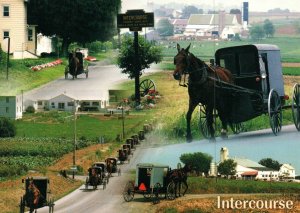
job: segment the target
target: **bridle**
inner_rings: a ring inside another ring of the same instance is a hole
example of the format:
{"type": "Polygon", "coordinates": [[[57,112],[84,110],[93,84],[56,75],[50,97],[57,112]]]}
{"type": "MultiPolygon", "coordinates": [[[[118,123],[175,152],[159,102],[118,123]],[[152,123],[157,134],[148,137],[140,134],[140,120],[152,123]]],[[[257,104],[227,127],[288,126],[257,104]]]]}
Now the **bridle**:
{"type": "MultiPolygon", "coordinates": [[[[179,86],[187,87],[190,84],[196,84],[201,85],[206,82],[208,77],[207,66],[205,66],[205,62],[201,61],[202,63],[202,68],[194,69],[191,67],[190,58],[192,55],[192,54],[188,52],[187,54],[184,54],[185,60],[187,64],[187,65],[182,72],[182,74],[180,74],[184,76],[183,85],[181,82],[181,77],[179,81],[179,86]],[[189,83],[186,83],[186,75],[189,75],[193,73],[200,72],[202,71],[201,79],[197,81],[191,81],[190,77],[189,79],[189,83]]],[[[174,57],[174,63],[176,66],[176,59],[175,59],[178,55],[179,53],[174,57]]]]}

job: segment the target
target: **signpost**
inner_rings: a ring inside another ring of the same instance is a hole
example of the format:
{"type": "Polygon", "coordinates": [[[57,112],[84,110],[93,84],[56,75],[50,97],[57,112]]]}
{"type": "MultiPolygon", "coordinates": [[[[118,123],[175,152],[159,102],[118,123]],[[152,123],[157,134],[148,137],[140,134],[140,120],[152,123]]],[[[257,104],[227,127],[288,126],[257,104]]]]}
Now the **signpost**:
{"type": "Polygon", "coordinates": [[[139,51],[138,40],[138,31],[141,31],[143,27],[154,27],[154,13],[145,13],[144,10],[129,10],[124,14],[118,14],[117,19],[117,27],[120,28],[129,28],[131,32],[132,30],[134,33],[134,45],[136,62],[135,67],[135,99],[138,107],[139,104],[140,106],[140,99],[139,82],[140,70],[141,72],[139,56],[138,49],[139,51]]]}

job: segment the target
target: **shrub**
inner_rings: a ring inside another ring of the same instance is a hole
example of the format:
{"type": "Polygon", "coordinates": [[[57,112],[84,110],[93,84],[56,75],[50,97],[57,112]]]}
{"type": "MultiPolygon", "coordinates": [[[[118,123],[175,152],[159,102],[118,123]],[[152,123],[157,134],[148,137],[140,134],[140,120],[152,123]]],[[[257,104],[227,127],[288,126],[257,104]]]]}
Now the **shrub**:
{"type": "Polygon", "coordinates": [[[16,128],[14,122],[6,118],[0,118],[0,137],[14,137],[16,134],[16,128]]]}
{"type": "Polygon", "coordinates": [[[29,113],[35,113],[35,108],[33,106],[29,106],[26,108],[26,112],[29,113]]]}

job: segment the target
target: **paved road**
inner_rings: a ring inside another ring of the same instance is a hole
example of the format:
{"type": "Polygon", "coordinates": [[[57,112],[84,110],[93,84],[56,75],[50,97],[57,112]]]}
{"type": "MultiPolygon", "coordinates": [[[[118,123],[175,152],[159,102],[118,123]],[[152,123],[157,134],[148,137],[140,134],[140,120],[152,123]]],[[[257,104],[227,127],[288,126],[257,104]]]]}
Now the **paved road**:
{"type": "MultiPolygon", "coordinates": [[[[117,66],[113,65],[103,65],[99,62],[100,63],[93,63],[93,66],[89,66],[89,76],[87,79],[84,74],[78,75],[77,79],[73,80],[69,74],[69,79],[61,78],[51,82],[39,88],[33,90],[24,94],[24,101],[28,100],[47,100],[62,94],[65,94],[78,100],[108,100],[108,89],[115,89],[116,84],[128,79],[128,75],[122,74],[120,70],[117,66]]],[[[156,68],[152,68],[145,71],[146,74],[158,71],[156,68]]]]}

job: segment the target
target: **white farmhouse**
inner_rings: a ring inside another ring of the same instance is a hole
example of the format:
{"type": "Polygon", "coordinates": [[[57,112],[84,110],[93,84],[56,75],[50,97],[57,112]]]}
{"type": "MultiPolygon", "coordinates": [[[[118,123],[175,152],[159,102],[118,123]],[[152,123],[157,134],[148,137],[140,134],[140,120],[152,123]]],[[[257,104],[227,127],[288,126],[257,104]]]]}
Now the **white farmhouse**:
{"type": "Polygon", "coordinates": [[[7,51],[8,45],[8,38],[10,38],[10,51],[13,55],[14,58],[35,58],[36,48],[36,35],[35,37],[36,32],[34,25],[28,25],[27,20],[27,6],[28,0],[0,0],[0,32],[0,40],[1,48],[5,51],[7,51]]]}
{"type": "MultiPolygon", "coordinates": [[[[64,94],[62,94],[48,100],[48,109],[51,110],[67,111],[71,112],[75,110],[77,111],[78,105],[76,99],[72,97],[68,96],[64,94]]],[[[39,104],[39,101],[38,102],[39,104]]]]}
{"type": "Polygon", "coordinates": [[[21,119],[22,117],[22,110],[23,112],[22,105],[22,96],[20,95],[16,95],[18,96],[0,96],[0,117],[4,117],[16,120],[17,119],[21,119]]]}
{"type": "Polygon", "coordinates": [[[296,174],[295,173],[295,168],[293,167],[289,164],[282,164],[279,171],[280,177],[280,178],[285,179],[295,179],[296,174]]]}

